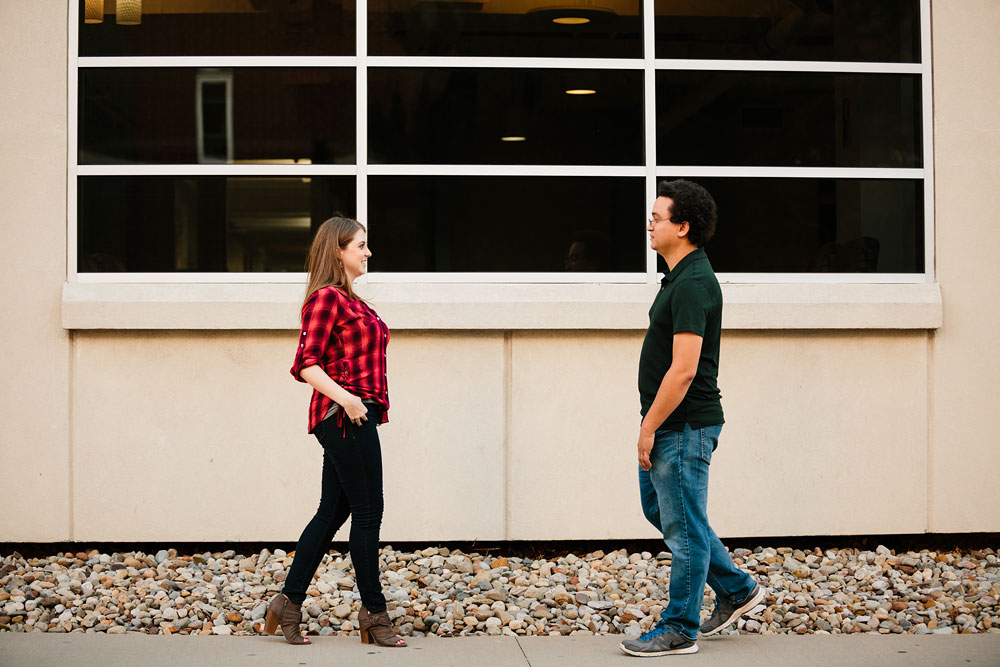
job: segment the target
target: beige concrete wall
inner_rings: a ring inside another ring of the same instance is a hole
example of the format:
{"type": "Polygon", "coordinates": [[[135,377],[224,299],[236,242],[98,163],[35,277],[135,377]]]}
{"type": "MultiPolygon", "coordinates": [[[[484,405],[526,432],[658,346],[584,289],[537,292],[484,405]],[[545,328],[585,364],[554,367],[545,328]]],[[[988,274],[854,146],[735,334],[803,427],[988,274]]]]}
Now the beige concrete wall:
{"type": "Polygon", "coordinates": [[[142,332],[123,335],[108,333],[79,334],[74,341],[74,537],[98,540],[294,539],[292,527],[283,530],[281,517],[291,513],[303,527],[312,498],[308,491],[319,486],[320,456],[306,435],[303,404],[308,401],[309,388],[293,381],[286,368],[295,333],[242,333],[142,332]]]}
{"type": "MultiPolygon", "coordinates": [[[[787,333],[726,332],[723,340],[720,381],[727,421],[712,467],[709,515],[719,535],[733,536],[893,533],[921,532],[925,528],[927,449],[927,333],[787,333]]],[[[512,414],[510,527],[514,539],[649,537],[657,533],[640,515],[636,485],[638,418],[636,367],[642,335],[558,333],[514,335],[512,414]]]]}
{"type": "Polygon", "coordinates": [[[38,2],[0,2],[0,209],[0,347],[0,487],[3,491],[4,507],[0,514],[0,540],[59,540],[68,538],[70,497],[68,423],[69,334],[60,325],[60,294],[65,275],[66,239],[67,60],[66,41],[67,6],[63,0],[42,0],[38,2]]]}
{"type": "Polygon", "coordinates": [[[636,495],[634,448],[638,425],[637,363],[643,332],[621,334],[562,331],[546,333],[518,332],[513,334],[510,461],[510,530],[512,539],[598,538],[634,536],[646,533],[636,495]]]}
{"type": "Polygon", "coordinates": [[[725,332],[719,377],[727,418],[720,447],[713,459],[709,512],[719,535],[790,535],[916,533],[926,530],[927,448],[927,332],[815,332],[791,333],[725,332]]]}
{"type": "Polygon", "coordinates": [[[505,338],[502,332],[394,332],[388,351],[391,421],[381,428],[384,450],[386,515],[385,536],[393,540],[475,539],[496,540],[505,536],[507,414],[506,409],[505,338]]]}
{"type": "MultiPolygon", "coordinates": [[[[92,540],[295,540],[318,504],[323,452],[306,427],[310,387],[295,381],[289,373],[297,332],[93,332],[77,335],[74,347],[74,473],[76,538],[92,540]]],[[[387,512],[383,532],[388,539],[502,539],[504,527],[504,387],[502,334],[402,334],[394,335],[390,349],[391,421],[382,427],[387,512]]]]}
{"type": "MultiPolygon", "coordinates": [[[[635,373],[642,334],[559,332],[467,333],[396,332],[390,347],[391,422],[380,429],[385,453],[386,507],[385,540],[589,539],[656,536],[638,511],[634,443],[638,421],[635,373]]],[[[321,457],[317,443],[303,432],[309,390],[287,375],[295,333],[94,332],[77,334],[74,347],[74,520],[77,538],[93,540],[294,540],[315,508],[319,493],[321,457]]],[[[926,333],[814,333],[797,334],[726,334],[722,383],[729,420],[714,464],[710,509],[720,534],[734,536],[923,531],[926,513],[926,333]]]]}
{"type": "Polygon", "coordinates": [[[933,3],[933,36],[936,211],[936,271],[943,290],[944,322],[933,338],[933,399],[929,529],[935,531],[1000,531],[1000,512],[996,505],[997,472],[1000,468],[1000,439],[996,423],[1000,369],[1000,229],[996,223],[1000,204],[1000,80],[996,74],[1000,56],[1000,4],[992,0],[976,0],[933,3]]]}

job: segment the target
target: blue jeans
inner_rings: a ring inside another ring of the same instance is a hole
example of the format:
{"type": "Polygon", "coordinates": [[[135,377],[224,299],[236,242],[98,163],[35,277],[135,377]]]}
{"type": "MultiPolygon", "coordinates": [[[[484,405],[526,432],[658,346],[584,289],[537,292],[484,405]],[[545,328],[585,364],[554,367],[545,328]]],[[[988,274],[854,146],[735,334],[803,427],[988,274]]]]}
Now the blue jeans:
{"type": "Polygon", "coordinates": [[[650,459],[652,466],[648,472],[639,468],[639,487],[642,507],[645,517],[660,531],[672,555],[668,606],[660,615],[670,628],[690,639],[695,640],[700,626],[700,612],[706,583],[715,591],[717,598],[736,602],[745,599],[755,587],[755,581],[747,574],[739,570],[709,524],[707,514],[709,465],[723,426],[719,425],[695,429],[686,424],[683,431],[660,430],[656,432],[650,459]]]}

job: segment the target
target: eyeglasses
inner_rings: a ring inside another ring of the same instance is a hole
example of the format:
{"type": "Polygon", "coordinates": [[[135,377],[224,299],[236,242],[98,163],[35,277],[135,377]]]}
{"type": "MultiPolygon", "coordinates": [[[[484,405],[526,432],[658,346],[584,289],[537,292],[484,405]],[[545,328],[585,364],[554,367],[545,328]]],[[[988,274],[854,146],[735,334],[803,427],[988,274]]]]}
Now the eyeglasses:
{"type": "Polygon", "coordinates": [[[672,218],[658,218],[652,217],[647,220],[648,224],[653,224],[663,222],[668,222],[673,223],[672,218]]]}

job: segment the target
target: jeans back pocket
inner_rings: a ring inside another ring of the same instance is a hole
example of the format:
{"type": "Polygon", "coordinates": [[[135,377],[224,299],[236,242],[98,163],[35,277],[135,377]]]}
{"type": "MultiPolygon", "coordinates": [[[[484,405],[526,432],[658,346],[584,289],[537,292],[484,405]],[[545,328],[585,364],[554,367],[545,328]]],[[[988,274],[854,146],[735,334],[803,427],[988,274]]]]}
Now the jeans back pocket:
{"type": "Polygon", "coordinates": [[[718,441],[721,430],[721,426],[711,426],[698,429],[699,453],[701,459],[707,464],[711,463],[712,456],[718,445],[718,441]]]}

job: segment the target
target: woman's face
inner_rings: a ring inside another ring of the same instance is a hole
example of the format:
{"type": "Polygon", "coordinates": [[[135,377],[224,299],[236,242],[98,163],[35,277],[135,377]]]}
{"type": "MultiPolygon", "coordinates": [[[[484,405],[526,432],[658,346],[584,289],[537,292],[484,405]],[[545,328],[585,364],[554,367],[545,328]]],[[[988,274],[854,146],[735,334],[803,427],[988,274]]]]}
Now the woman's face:
{"type": "Polygon", "coordinates": [[[366,234],[364,230],[358,230],[346,247],[340,250],[340,257],[349,280],[353,282],[356,279],[367,272],[367,260],[372,254],[368,247],[366,234]]]}

